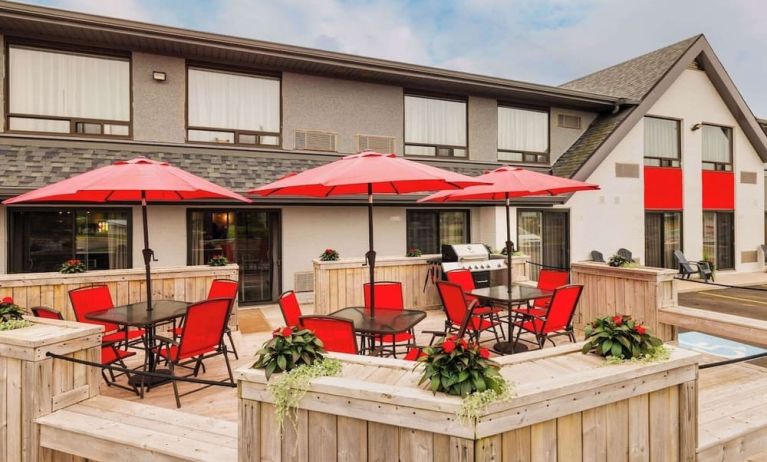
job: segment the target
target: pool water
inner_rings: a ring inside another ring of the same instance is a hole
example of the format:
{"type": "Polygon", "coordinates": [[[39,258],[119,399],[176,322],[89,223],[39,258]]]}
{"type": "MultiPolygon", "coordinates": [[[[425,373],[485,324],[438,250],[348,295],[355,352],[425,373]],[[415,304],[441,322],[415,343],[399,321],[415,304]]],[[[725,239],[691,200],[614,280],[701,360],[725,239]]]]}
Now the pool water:
{"type": "Polygon", "coordinates": [[[758,347],[729,340],[698,332],[684,332],[679,334],[679,346],[686,349],[719,356],[727,358],[740,358],[765,352],[766,350],[758,347]]]}

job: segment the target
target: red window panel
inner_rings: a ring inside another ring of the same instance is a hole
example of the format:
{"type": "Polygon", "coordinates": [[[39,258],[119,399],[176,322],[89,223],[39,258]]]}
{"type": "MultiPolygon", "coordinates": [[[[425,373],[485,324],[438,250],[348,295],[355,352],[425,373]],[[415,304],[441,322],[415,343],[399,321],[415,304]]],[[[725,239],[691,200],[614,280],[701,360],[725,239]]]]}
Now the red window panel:
{"type": "Polygon", "coordinates": [[[683,191],[682,168],[658,167],[646,167],[644,169],[644,202],[646,210],[682,210],[683,206],[683,191]]]}
{"type": "Polygon", "coordinates": [[[704,210],[734,210],[734,173],[725,171],[714,171],[702,170],[702,198],[704,210]]]}

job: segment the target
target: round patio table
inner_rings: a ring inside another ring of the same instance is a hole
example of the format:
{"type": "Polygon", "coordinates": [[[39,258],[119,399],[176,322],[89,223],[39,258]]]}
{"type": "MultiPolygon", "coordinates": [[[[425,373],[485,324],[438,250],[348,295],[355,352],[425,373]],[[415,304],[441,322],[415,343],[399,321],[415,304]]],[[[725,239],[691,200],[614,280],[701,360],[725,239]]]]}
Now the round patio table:
{"type": "Polygon", "coordinates": [[[511,291],[508,290],[508,286],[504,285],[476,289],[470,292],[471,295],[475,296],[482,301],[487,302],[495,306],[506,308],[509,312],[508,322],[507,341],[496,343],[492,348],[497,352],[503,354],[510,354],[529,350],[526,344],[518,344],[515,346],[512,340],[513,323],[512,322],[512,309],[513,307],[525,304],[533,300],[544,298],[549,298],[553,295],[553,291],[541,289],[524,285],[512,284],[511,291]]]}
{"type": "Polygon", "coordinates": [[[404,309],[405,310],[390,310],[382,309],[376,310],[375,317],[371,317],[369,309],[362,306],[355,306],[343,308],[330,314],[330,316],[351,320],[354,326],[354,330],[362,335],[363,339],[369,339],[371,354],[374,350],[376,337],[395,334],[409,331],[426,317],[425,311],[404,309]]]}

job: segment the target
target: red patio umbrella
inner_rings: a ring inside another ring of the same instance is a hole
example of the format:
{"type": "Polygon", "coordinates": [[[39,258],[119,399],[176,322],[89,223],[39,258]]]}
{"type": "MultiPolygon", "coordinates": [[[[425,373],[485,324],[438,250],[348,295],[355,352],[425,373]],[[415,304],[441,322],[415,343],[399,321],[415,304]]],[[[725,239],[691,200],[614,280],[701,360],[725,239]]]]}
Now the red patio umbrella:
{"type": "Polygon", "coordinates": [[[505,246],[507,254],[507,288],[510,293],[512,289],[512,261],[513,245],[511,241],[510,218],[510,199],[514,197],[558,195],[586,190],[599,190],[598,185],[578,181],[537,172],[517,167],[503,166],[476,178],[490,184],[470,187],[459,191],[445,191],[436,193],[418,201],[421,202],[440,202],[477,200],[498,201],[505,200],[506,210],[506,231],[507,237],[505,246]]]}
{"type": "Polygon", "coordinates": [[[366,194],[368,198],[369,251],[365,255],[369,268],[371,288],[371,316],[375,316],[374,275],[376,253],[374,249],[373,216],[373,198],[375,194],[404,194],[420,192],[459,189],[469,186],[486,184],[486,182],[467,176],[398,157],[393,154],[384,154],[368,151],[344,157],[331,163],[295,174],[291,174],[270,184],[253,189],[248,193],[263,196],[299,196],[322,197],[366,194]]]}
{"type": "Polygon", "coordinates": [[[164,162],[156,161],[141,157],[130,160],[117,162],[58,182],[4,201],[3,204],[64,202],[75,203],[140,202],[142,207],[144,248],[142,252],[146,270],[146,288],[147,310],[152,311],[151,262],[155,253],[149,247],[147,209],[147,202],[175,202],[208,199],[231,199],[244,202],[252,202],[251,200],[231,191],[164,162]]]}

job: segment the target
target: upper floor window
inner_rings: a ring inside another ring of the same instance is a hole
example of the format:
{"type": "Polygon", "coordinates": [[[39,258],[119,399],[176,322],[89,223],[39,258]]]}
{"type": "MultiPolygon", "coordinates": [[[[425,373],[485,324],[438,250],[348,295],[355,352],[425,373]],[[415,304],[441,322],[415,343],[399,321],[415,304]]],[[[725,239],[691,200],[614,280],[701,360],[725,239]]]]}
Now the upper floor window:
{"type": "Polygon", "coordinates": [[[498,159],[503,161],[539,163],[549,163],[549,113],[545,110],[528,109],[498,106],[498,159]]]}
{"type": "Polygon", "coordinates": [[[730,127],[702,124],[702,165],[703,169],[709,170],[732,171],[732,130],[730,127]]]}
{"type": "Polygon", "coordinates": [[[280,80],[276,78],[218,71],[205,69],[189,68],[188,73],[188,141],[269,146],[280,146],[281,119],[280,80]]]}
{"type": "Polygon", "coordinates": [[[654,117],[644,117],[644,164],[648,166],[676,167],[680,167],[680,124],[678,120],[654,117]]]}
{"type": "Polygon", "coordinates": [[[126,137],[130,135],[130,61],[126,58],[103,56],[12,45],[8,49],[8,129],[14,131],[126,137]]]}
{"type": "Polygon", "coordinates": [[[405,155],[455,157],[463,158],[467,157],[467,107],[465,101],[451,100],[418,96],[406,95],[404,103],[405,107],[405,155]]]}

